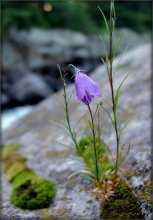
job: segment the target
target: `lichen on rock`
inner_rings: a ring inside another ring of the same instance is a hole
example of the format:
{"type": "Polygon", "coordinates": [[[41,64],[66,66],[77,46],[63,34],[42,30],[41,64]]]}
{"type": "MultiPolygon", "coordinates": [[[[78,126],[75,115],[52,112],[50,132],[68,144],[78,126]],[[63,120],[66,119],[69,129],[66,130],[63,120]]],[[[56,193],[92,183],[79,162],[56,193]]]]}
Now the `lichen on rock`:
{"type": "Polygon", "coordinates": [[[50,203],[55,196],[57,191],[56,188],[55,183],[52,182],[46,179],[39,177],[30,169],[26,166],[25,161],[26,163],[26,158],[18,153],[17,151],[18,149],[18,145],[8,145],[3,148],[3,154],[4,170],[6,178],[13,185],[13,189],[11,193],[10,198],[11,201],[14,205],[23,209],[31,209],[29,210],[44,208],[48,207],[50,203]]]}
{"type": "Polygon", "coordinates": [[[127,184],[124,180],[122,180],[117,187],[115,195],[107,200],[106,200],[102,202],[100,207],[101,215],[102,219],[146,219],[142,216],[140,204],[137,199],[127,184]]]}
{"type": "Polygon", "coordinates": [[[15,162],[10,166],[8,168],[5,172],[6,178],[10,183],[15,177],[17,175],[26,169],[25,164],[24,162],[17,161],[15,162]]]}
{"type": "Polygon", "coordinates": [[[12,154],[16,153],[16,152],[19,147],[19,145],[17,144],[8,144],[10,145],[3,146],[2,149],[2,159],[5,160],[9,158],[11,155],[12,157],[12,154]]]}

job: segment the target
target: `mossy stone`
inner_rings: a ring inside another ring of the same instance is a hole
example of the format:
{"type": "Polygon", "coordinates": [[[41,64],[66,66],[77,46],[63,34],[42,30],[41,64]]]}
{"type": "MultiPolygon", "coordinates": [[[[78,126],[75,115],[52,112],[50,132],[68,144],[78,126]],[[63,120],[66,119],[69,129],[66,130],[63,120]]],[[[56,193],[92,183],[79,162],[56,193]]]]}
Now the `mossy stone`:
{"type": "Polygon", "coordinates": [[[13,153],[17,153],[16,152],[19,147],[19,145],[15,144],[8,144],[10,145],[3,146],[2,151],[2,160],[4,160],[10,157],[10,155],[11,157],[13,153]]]}
{"type": "Polygon", "coordinates": [[[125,181],[120,181],[119,185],[117,186],[116,193],[114,197],[111,197],[103,202],[102,201],[100,209],[102,219],[144,219],[143,215],[142,217],[141,208],[139,202],[138,203],[137,199],[125,181]]]}
{"type": "Polygon", "coordinates": [[[141,187],[137,189],[136,188],[136,192],[139,198],[144,201],[147,202],[148,207],[151,208],[152,206],[153,199],[152,201],[153,195],[153,189],[152,191],[153,187],[153,182],[150,180],[148,180],[145,184],[145,188],[144,192],[141,188],[141,187]]]}
{"type": "Polygon", "coordinates": [[[10,183],[15,177],[17,175],[23,171],[27,169],[24,162],[18,161],[15,162],[10,166],[8,168],[5,172],[6,178],[10,183]]]}
{"type": "Polygon", "coordinates": [[[14,163],[19,162],[24,164],[27,160],[25,157],[17,153],[13,153],[11,156],[6,159],[5,158],[4,167],[4,172],[8,172],[7,171],[14,163]]]}
{"type": "Polygon", "coordinates": [[[18,187],[23,184],[28,180],[31,179],[31,178],[36,176],[36,175],[32,170],[28,169],[24,170],[22,172],[15,176],[15,177],[12,181],[13,188],[14,187],[18,187]]]}
{"type": "Polygon", "coordinates": [[[31,179],[28,179],[18,186],[14,187],[11,193],[10,197],[11,201],[14,205],[23,209],[35,210],[36,209],[47,208],[50,204],[53,198],[55,197],[56,193],[56,188],[54,183],[47,180],[43,178],[35,177],[31,177],[31,179]]]}

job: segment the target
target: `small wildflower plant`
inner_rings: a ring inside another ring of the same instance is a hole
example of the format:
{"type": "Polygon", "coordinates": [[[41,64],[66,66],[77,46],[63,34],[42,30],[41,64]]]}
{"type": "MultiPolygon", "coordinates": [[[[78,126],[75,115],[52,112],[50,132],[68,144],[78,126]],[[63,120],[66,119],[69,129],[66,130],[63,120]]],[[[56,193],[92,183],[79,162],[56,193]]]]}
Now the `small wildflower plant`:
{"type": "MultiPolygon", "coordinates": [[[[119,38],[115,49],[113,49],[113,37],[115,29],[115,23],[116,19],[114,3],[112,0],[110,6],[110,13],[109,22],[106,18],[102,10],[99,8],[101,14],[105,22],[105,23],[109,38],[109,46],[106,51],[106,55],[105,59],[106,60],[102,59],[108,78],[111,94],[111,112],[105,107],[105,103],[103,99],[104,94],[102,92],[97,82],[93,81],[88,75],[71,64],[69,64],[65,70],[60,68],[60,66],[58,66],[63,84],[63,90],[64,104],[66,119],[66,127],[74,144],[76,153],[82,158],[86,166],[86,170],[81,170],[80,172],[87,176],[93,183],[94,188],[97,193],[98,197],[102,200],[108,199],[110,197],[115,195],[115,189],[120,181],[120,177],[119,173],[121,166],[129,152],[130,148],[130,141],[123,143],[121,141],[121,136],[126,127],[128,123],[125,123],[121,129],[118,118],[119,99],[121,91],[122,86],[129,74],[123,79],[116,91],[114,89],[114,83],[115,73],[120,63],[120,59],[114,71],[113,68],[113,62],[116,55],[124,34],[122,32],[119,38]],[[67,72],[69,67],[74,68],[75,73],[74,80],[75,84],[74,88],[79,105],[85,105],[88,111],[89,120],[88,121],[91,132],[92,135],[82,137],[79,141],[78,139],[77,132],[71,125],[70,112],[69,107],[69,103],[72,96],[68,97],[66,89],[67,88],[66,81],[67,72]],[[101,128],[100,120],[100,116],[101,112],[107,114],[108,118],[111,122],[115,133],[116,141],[116,153],[114,156],[110,146],[104,142],[102,135],[103,132],[101,128]],[[100,100],[96,107],[93,111],[91,106],[97,96],[100,100]]],[[[105,45],[105,43],[102,37],[100,38],[105,45]]]]}

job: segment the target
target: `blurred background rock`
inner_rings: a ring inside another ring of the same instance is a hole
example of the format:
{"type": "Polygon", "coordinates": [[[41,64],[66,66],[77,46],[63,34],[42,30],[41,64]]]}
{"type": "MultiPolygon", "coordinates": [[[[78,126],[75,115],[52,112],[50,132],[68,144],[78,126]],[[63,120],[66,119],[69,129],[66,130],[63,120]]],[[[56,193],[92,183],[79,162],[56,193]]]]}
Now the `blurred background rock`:
{"type": "MultiPolygon", "coordinates": [[[[1,27],[2,43],[2,51],[1,68],[2,72],[1,95],[1,105],[5,118],[2,117],[2,128],[4,118],[6,122],[9,118],[23,116],[19,112],[23,111],[24,114],[31,110],[31,106],[36,104],[51,94],[60,90],[61,86],[57,64],[63,67],[70,63],[72,63],[81,69],[88,71],[89,73],[102,63],[100,58],[105,56],[105,49],[99,37],[101,34],[107,43],[107,34],[104,22],[98,8],[99,5],[106,15],[109,16],[109,1],[76,1],[72,0],[58,1],[10,1],[2,0],[2,23],[1,27]],[[25,105],[24,109],[20,107],[25,105]]],[[[151,1],[115,1],[117,18],[116,23],[117,27],[114,38],[114,47],[121,32],[124,31],[124,38],[120,48],[119,53],[129,44],[128,50],[150,41],[151,24],[152,20],[151,13],[151,1]]],[[[68,78],[68,83],[73,81],[71,72],[68,78]]]]}

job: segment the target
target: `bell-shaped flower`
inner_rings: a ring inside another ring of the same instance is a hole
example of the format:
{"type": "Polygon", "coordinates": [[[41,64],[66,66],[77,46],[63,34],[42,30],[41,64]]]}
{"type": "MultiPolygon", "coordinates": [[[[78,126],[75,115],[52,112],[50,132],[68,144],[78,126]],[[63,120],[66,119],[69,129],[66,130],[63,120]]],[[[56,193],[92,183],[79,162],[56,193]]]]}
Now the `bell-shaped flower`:
{"type": "Polygon", "coordinates": [[[102,94],[99,87],[97,83],[95,82],[89,77],[85,74],[79,71],[78,70],[75,76],[75,85],[76,93],[79,103],[81,100],[84,104],[89,105],[91,103],[95,96],[103,97],[102,96],[102,94]]]}

